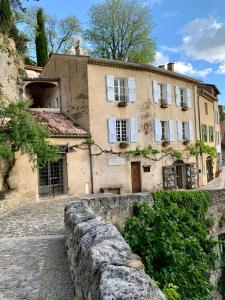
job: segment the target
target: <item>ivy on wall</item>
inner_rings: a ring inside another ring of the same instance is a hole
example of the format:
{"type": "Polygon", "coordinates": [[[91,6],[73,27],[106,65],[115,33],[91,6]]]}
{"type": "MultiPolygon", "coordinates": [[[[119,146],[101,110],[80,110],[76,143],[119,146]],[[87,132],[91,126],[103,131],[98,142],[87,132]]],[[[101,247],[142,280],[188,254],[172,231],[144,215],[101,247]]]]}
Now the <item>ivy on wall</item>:
{"type": "Polygon", "coordinates": [[[209,273],[212,263],[212,256],[214,242],[207,239],[208,232],[207,223],[205,218],[209,205],[209,194],[204,191],[189,192],[185,191],[163,191],[153,193],[154,203],[153,209],[146,203],[136,203],[134,206],[133,217],[125,222],[124,237],[134,251],[142,258],[147,274],[157,282],[166,295],[169,300],[182,299],[189,300],[205,300],[210,299],[210,294],[212,290],[212,286],[209,282],[209,273]]]}

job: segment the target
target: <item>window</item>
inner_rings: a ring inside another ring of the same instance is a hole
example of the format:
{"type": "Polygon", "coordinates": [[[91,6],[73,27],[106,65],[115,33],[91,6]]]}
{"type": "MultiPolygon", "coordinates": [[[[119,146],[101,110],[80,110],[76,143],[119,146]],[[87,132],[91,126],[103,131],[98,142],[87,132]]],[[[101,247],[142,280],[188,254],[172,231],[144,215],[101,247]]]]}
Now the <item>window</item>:
{"type": "Polygon", "coordinates": [[[209,137],[209,142],[214,142],[214,130],[212,126],[210,126],[208,127],[209,137]]]}
{"type": "Polygon", "coordinates": [[[205,114],[208,115],[208,105],[209,104],[205,103],[205,114]]]}
{"type": "Polygon", "coordinates": [[[180,91],[180,95],[181,107],[187,107],[187,93],[186,89],[182,89],[181,87],[180,91]]]}
{"type": "Polygon", "coordinates": [[[121,142],[130,140],[129,139],[128,132],[128,124],[127,120],[116,120],[116,136],[117,142],[121,142]]]}
{"type": "Polygon", "coordinates": [[[127,80],[124,78],[114,78],[114,87],[115,97],[115,101],[126,102],[128,98],[127,80]]]}
{"type": "Polygon", "coordinates": [[[175,166],[170,166],[172,167],[163,167],[163,185],[164,189],[172,189],[176,188],[176,170],[175,166]]]}
{"type": "Polygon", "coordinates": [[[189,140],[189,123],[187,122],[182,122],[182,139],[185,140],[189,140]]]}
{"type": "Polygon", "coordinates": [[[207,126],[202,124],[201,127],[201,137],[203,142],[207,142],[208,140],[207,130],[207,126]]]}
{"type": "Polygon", "coordinates": [[[161,140],[168,140],[168,121],[161,121],[161,140]]]}
{"type": "Polygon", "coordinates": [[[159,84],[160,96],[160,100],[161,104],[167,104],[166,88],[166,85],[164,84],[159,84]]]}

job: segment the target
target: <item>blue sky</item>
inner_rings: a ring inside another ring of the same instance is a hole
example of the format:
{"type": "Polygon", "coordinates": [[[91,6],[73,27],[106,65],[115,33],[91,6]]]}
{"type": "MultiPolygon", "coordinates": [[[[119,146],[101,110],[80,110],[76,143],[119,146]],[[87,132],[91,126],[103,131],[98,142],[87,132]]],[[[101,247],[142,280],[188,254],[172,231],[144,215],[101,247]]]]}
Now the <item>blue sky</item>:
{"type": "MultiPolygon", "coordinates": [[[[142,0],[141,2],[146,5],[150,5],[152,13],[152,18],[154,26],[152,34],[156,41],[157,45],[157,64],[167,63],[169,61],[176,62],[175,67],[178,72],[198,78],[206,82],[209,82],[217,85],[221,92],[220,98],[220,103],[225,105],[225,0],[190,0],[186,1],[182,0],[142,0]]],[[[48,13],[57,15],[59,18],[71,15],[75,15],[80,19],[83,26],[85,27],[88,20],[88,9],[93,4],[101,2],[96,0],[86,0],[82,1],[76,0],[39,0],[38,5],[42,6],[48,13]]],[[[27,0],[23,3],[27,6],[27,0]]]]}

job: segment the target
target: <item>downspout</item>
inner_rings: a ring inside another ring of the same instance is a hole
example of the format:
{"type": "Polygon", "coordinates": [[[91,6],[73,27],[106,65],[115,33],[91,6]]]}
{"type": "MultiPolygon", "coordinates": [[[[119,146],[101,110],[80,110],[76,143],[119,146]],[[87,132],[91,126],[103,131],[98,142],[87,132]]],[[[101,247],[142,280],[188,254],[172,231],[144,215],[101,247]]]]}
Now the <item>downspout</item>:
{"type": "Polygon", "coordinates": [[[90,144],[88,144],[89,155],[90,171],[91,188],[91,194],[95,193],[94,192],[94,188],[93,177],[93,161],[92,156],[93,158],[92,153],[92,147],[91,149],[92,145],[90,144]]]}
{"type": "MultiPolygon", "coordinates": [[[[199,138],[201,141],[201,126],[200,111],[200,99],[198,91],[198,87],[197,89],[197,95],[198,107],[198,111],[199,127],[199,138]]],[[[202,181],[203,179],[203,162],[202,153],[200,153],[201,161],[201,167],[202,181]]],[[[199,172],[198,174],[198,182],[199,180],[199,172]]],[[[199,182],[198,183],[199,185],[199,182]]]]}

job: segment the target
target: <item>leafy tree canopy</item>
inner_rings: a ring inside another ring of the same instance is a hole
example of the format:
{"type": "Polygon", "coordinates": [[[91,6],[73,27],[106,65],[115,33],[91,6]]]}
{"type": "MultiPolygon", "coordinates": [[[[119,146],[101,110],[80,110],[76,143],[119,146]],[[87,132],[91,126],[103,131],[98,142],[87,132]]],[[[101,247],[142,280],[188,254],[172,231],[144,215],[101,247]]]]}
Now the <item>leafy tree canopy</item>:
{"type": "Polygon", "coordinates": [[[91,43],[91,47],[93,50],[93,55],[100,57],[119,60],[142,63],[149,63],[154,61],[155,49],[155,43],[150,37],[152,29],[150,13],[150,9],[146,6],[144,6],[137,1],[133,0],[106,0],[105,2],[92,6],[89,13],[89,29],[86,31],[85,36],[86,40],[91,43]]]}

